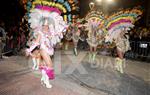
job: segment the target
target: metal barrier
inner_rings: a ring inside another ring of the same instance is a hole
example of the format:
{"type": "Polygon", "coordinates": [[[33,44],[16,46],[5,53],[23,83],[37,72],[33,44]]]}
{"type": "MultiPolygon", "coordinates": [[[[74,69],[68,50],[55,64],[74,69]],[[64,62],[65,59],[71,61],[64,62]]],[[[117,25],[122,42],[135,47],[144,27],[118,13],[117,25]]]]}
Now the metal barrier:
{"type": "MultiPolygon", "coordinates": [[[[128,59],[140,61],[143,61],[150,62],[150,42],[144,41],[130,41],[131,50],[129,50],[129,51],[125,53],[125,58],[128,59]]],[[[98,49],[98,54],[103,55],[112,56],[113,57],[117,56],[116,49],[114,48],[107,48],[109,49],[105,48],[102,48],[98,49]]]]}
{"type": "MultiPolygon", "coordinates": [[[[150,62],[150,42],[144,41],[130,41],[131,50],[127,52],[126,51],[125,57],[128,59],[132,59],[142,61],[146,61],[150,62]]],[[[16,49],[10,49],[6,46],[8,45],[6,45],[3,51],[4,51],[3,54],[4,55],[8,53],[13,52],[14,55],[15,53],[14,54],[15,50],[16,49]]],[[[110,53],[107,55],[115,56],[115,51],[112,49],[105,52],[110,53]]],[[[88,47],[88,45],[84,43],[84,46],[83,44],[78,46],[81,48],[83,48],[79,46],[83,46],[85,47],[81,50],[85,49],[85,51],[88,47]]],[[[105,51],[105,49],[101,49],[101,51],[105,51]]]]}
{"type": "Polygon", "coordinates": [[[131,50],[127,52],[126,51],[125,57],[131,59],[139,60],[144,61],[150,61],[150,42],[144,41],[130,41],[131,50]]]}

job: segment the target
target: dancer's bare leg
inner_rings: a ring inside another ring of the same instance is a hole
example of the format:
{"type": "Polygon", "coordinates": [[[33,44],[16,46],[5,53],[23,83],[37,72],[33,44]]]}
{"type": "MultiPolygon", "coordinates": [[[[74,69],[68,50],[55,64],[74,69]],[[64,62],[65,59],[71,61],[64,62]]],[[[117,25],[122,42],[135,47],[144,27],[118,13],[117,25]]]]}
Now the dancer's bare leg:
{"type": "Polygon", "coordinates": [[[118,49],[117,50],[117,54],[120,59],[123,59],[124,57],[124,53],[118,49]]]}
{"type": "Polygon", "coordinates": [[[43,69],[42,72],[42,76],[41,81],[45,83],[43,84],[45,84],[47,88],[52,88],[52,86],[49,81],[49,78],[52,77],[53,77],[54,73],[52,69],[53,68],[52,61],[50,57],[45,50],[40,50],[40,52],[44,62],[45,63],[47,68],[43,69]]]}
{"type": "Polygon", "coordinates": [[[41,60],[40,50],[36,50],[35,52],[36,58],[36,66],[35,70],[38,70],[39,68],[39,67],[41,60]]]}
{"type": "Polygon", "coordinates": [[[91,45],[90,47],[90,52],[94,51],[93,50],[93,47],[91,45]]]}
{"type": "Polygon", "coordinates": [[[40,50],[41,55],[45,63],[48,68],[53,68],[52,61],[50,57],[46,52],[45,50],[40,50]]]}
{"type": "Polygon", "coordinates": [[[98,47],[92,47],[94,48],[94,52],[96,52],[97,48],[98,47]]]}

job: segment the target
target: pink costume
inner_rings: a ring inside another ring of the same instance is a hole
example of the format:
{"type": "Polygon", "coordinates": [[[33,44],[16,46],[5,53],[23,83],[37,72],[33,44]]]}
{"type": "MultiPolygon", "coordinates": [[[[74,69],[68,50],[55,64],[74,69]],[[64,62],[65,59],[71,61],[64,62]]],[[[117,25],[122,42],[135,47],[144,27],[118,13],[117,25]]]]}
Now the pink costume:
{"type": "MultiPolygon", "coordinates": [[[[45,52],[46,53],[51,56],[54,54],[54,49],[53,47],[59,42],[60,42],[63,37],[63,32],[65,32],[65,31],[68,26],[59,13],[55,12],[50,12],[46,10],[36,9],[36,8],[32,10],[30,14],[30,20],[29,18],[30,27],[34,30],[33,32],[33,36],[36,35],[38,36],[34,38],[37,39],[39,37],[40,37],[39,42],[33,42],[33,43],[27,51],[27,52],[31,54],[32,50],[33,51],[38,45],[40,50],[44,50],[45,52]],[[44,31],[43,26],[48,26],[48,29],[44,31]]],[[[42,73],[42,75],[41,82],[45,84],[47,88],[51,88],[51,85],[49,85],[49,79],[54,79],[54,72],[53,68],[50,68],[46,66],[42,67],[39,67],[42,73]]]]}
{"type": "Polygon", "coordinates": [[[44,32],[39,32],[39,33],[41,36],[40,43],[39,41],[40,47],[40,49],[47,51],[45,52],[48,53],[50,56],[54,54],[54,50],[53,45],[52,45],[50,40],[49,37],[50,35],[42,33],[44,32]]]}

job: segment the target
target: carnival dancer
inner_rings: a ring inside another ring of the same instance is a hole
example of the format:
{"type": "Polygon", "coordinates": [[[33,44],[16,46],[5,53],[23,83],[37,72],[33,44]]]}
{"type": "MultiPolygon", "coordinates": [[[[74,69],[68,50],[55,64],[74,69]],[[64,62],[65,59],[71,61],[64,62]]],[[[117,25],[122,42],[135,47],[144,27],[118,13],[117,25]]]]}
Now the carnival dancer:
{"type": "Polygon", "coordinates": [[[66,41],[67,39],[68,41],[72,39],[74,47],[73,50],[75,56],[79,55],[78,54],[77,46],[78,44],[78,40],[79,42],[81,32],[80,29],[83,25],[81,24],[83,20],[84,19],[77,19],[77,21],[76,21],[71,24],[70,25],[67,32],[65,36],[66,37],[66,41]]]}
{"type": "Polygon", "coordinates": [[[124,73],[123,67],[125,64],[124,60],[125,62],[124,56],[125,52],[126,52],[131,49],[130,46],[129,42],[129,38],[128,35],[126,35],[130,29],[134,27],[135,20],[136,22],[140,17],[142,15],[142,11],[136,8],[132,9],[123,10],[114,14],[109,17],[108,18],[105,22],[105,24],[104,24],[108,33],[107,34],[106,39],[105,37],[105,42],[108,42],[108,40],[111,44],[113,41],[116,45],[117,53],[118,56],[115,61],[116,62],[115,66],[117,71],[121,72],[119,73],[124,73]]]}
{"type": "Polygon", "coordinates": [[[89,44],[90,48],[89,57],[89,61],[90,63],[95,61],[95,60],[97,53],[97,46],[101,43],[98,43],[102,41],[100,41],[101,39],[101,37],[103,34],[102,28],[101,27],[103,19],[104,21],[104,17],[103,13],[96,10],[95,9],[95,5],[94,3],[90,3],[89,6],[91,10],[89,12],[86,16],[85,19],[87,22],[88,23],[85,23],[86,28],[87,28],[86,30],[88,31],[88,35],[87,42],[89,44]]]}
{"type": "Polygon", "coordinates": [[[71,41],[72,37],[71,28],[69,24],[69,27],[67,29],[65,34],[64,35],[63,43],[64,45],[64,49],[67,50],[68,50],[69,46],[69,41],[71,41]]]}
{"type": "Polygon", "coordinates": [[[80,38],[80,32],[79,27],[77,23],[73,23],[71,26],[72,35],[72,39],[74,44],[74,49],[73,50],[75,55],[77,56],[78,55],[77,46],[78,42],[80,38]]]}
{"type": "Polygon", "coordinates": [[[2,27],[5,25],[2,23],[0,23],[0,59],[4,58],[3,57],[2,52],[4,48],[6,39],[6,34],[4,29],[2,27]]]}
{"type": "Polygon", "coordinates": [[[116,68],[119,72],[120,70],[120,73],[124,73],[123,68],[124,65],[125,67],[124,60],[125,62],[124,56],[125,52],[128,52],[126,51],[131,50],[130,44],[129,41],[129,36],[125,34],[127,31],[125,28],[123,28],[120,33],[118,37],[118,39],[117,37],[114,41],[116,44],[117,53],[118,57],[117,56],[116,61],[117,65],[116,63],[116,68]]]}
{"type": "MultiPolygon", "coordinates": [[[[129,36],[127,35],[128,31],[127,28],[122,28],[120,29],[119,29],[115,32],[119,32],[118,33],[117,37],[113,38],[113,42],[115,43],[117,54],[117,58],[115,60],[116,64],[115,65],[115,69],[121,73],[124,73],[123,67],[125,67],[125,61],[124,56],[126,51],[127,53],[128,50],[132,50],[131,49],[129,41],[129,36]]],[[[106,39],[107,41],[107,38],[106,39]]]]}
{"type": "Polygon", "coordinates": [[[97,48],[97,47],[99,43],[99,32],[98,34],[99,30],[99,22],[94,18],[89,22],[89,26],[88,37],[87,41],[90,47],[89,60],[90,61],[94,61],[96,57],[97,51],[96,52],[97,48]]]}
{"type": "Polygon", "coordinates": [[[29,23],[31,24],[30,26],[33,30],[34,28],[34,33],[38,34],[34,42],[30,47],[30,48],[25,51],[27,51],[27,55],[31,55],[32,57],[32,52],[33,52],[35,48],[39,47],[39,48],[38,52],[41,57],[42,60],[40,62],[44,63],[44,66],[39,67],[42,73],[41,83],[45,84],[47,88],[51,88],[52,86],[49,81],[49,79],[54,79],[54,72],[53,65],[50,55],[51,57],[54,53],[54,45],[59,42],[60,42],[63,37],[63,33],[66,29],[69,26],[67,26],[65,21],[63,21],[63,19],[58,12],[53,9],[54,10],[44,10],[42,6],[40,8],[39,6],[37,7],[31,11],[30,16],[29,23]]]}

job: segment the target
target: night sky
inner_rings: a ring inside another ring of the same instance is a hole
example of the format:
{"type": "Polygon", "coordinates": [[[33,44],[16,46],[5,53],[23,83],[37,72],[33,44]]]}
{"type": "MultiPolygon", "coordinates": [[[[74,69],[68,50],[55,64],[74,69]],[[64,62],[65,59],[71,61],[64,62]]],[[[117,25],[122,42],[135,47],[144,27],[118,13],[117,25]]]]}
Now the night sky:
{"type": "MultiPolygon", "coordinates": [[[[18,22],[23,15],[24,15],[24,11],[23,7],[19,4],[19,0],[1,0],[0,7],[0,13],[1,11],[0,19],[5,21],[6,22],[12,23],[10,24],[16,23],[17,20],[18,22]]],[[[116,3],[108,6],[109,5],[105,5],[105,6],[107,9],[108,13],[112,13],[116,11],[120,8],[132,8],[136,6],[141,5],[143,8],[144,9],[147,9],[147,1],[149,0],[115,0],[116,3]]],[[[95,0],[79,0],[80,2],[80,17],[84,17],[87,13],[89,9],[89,5],[88,4],[92,1],[97,1],[95,0]]],[[[97,5],[96,5],[99,10],[104,11],[100,9],[102,8],[97,2],[97,5]]],[[[145,10],[144,15],[144,20],[146,15],[146,10],[145,10]]]]}
{"type": "Polygon", "coordinates": [[[19,0],[1,0],[0,7],[1,16],[0,14],[0,20],[2,20],[7,23],[12,24],[16,24],[21,18],[24,14],[24,10],[22,6],[19,4],[19,0]]]}
{"type": "MultiPolygon", "coordinates": [[[[142,7],[142,8],[146,9],[147,5],[147,1],[149,0],[113,0],[116,2],[113,4],[105,5],[107,4],[103,5],[104,6],[107,8],[108,12],[108,13],[112,13],[116,11],[121,8],[125,9],[128,8],[132,8],[136,6],[141,5],[142,7]]],[[[91,2],[95,2],[97,8],[101,11],[103,11],[101,7],[102,7],[102,5],[101,5],[97,2],[95,1],[97,0],[80,0],[80,10],[81,12],[80,13],[81,17],[84,17],[87,13],[89,9],[89,3],[91,2]]],[[[105,1],[107,0],[103,0],[105,1]]]]}
{"type": "MultiPolygon", "coordinates": [[[[148,6],[148,1],[150,0],[113,0],[116,2],[113,4],[107,5],[103,5],[103,6],[107,8],[103,8],[102,9],[102,5],[101,5],[97,2],[95,1],[97,0],[80,0],[80,17],[85,17],[85,16],[88,12],[90,10],[89,5],[90,2],[94,2],[96,6],[97,9],[100,9],[98,10],[104,12],[104,9],[107,9],[107,11],[109,15],[113,13],[118,11],[118,9],[122,9],[133,8],[140,5],[142,7],[143,11],[144,11],[143,16],[139,21],[142,26],[145,26],[146,24],[146,17],[148,6]]],[[[107,0],[102,0],[105,1],[107,0]]],[[[149,6],[150,8],[150,5],[149,6]]]]}

